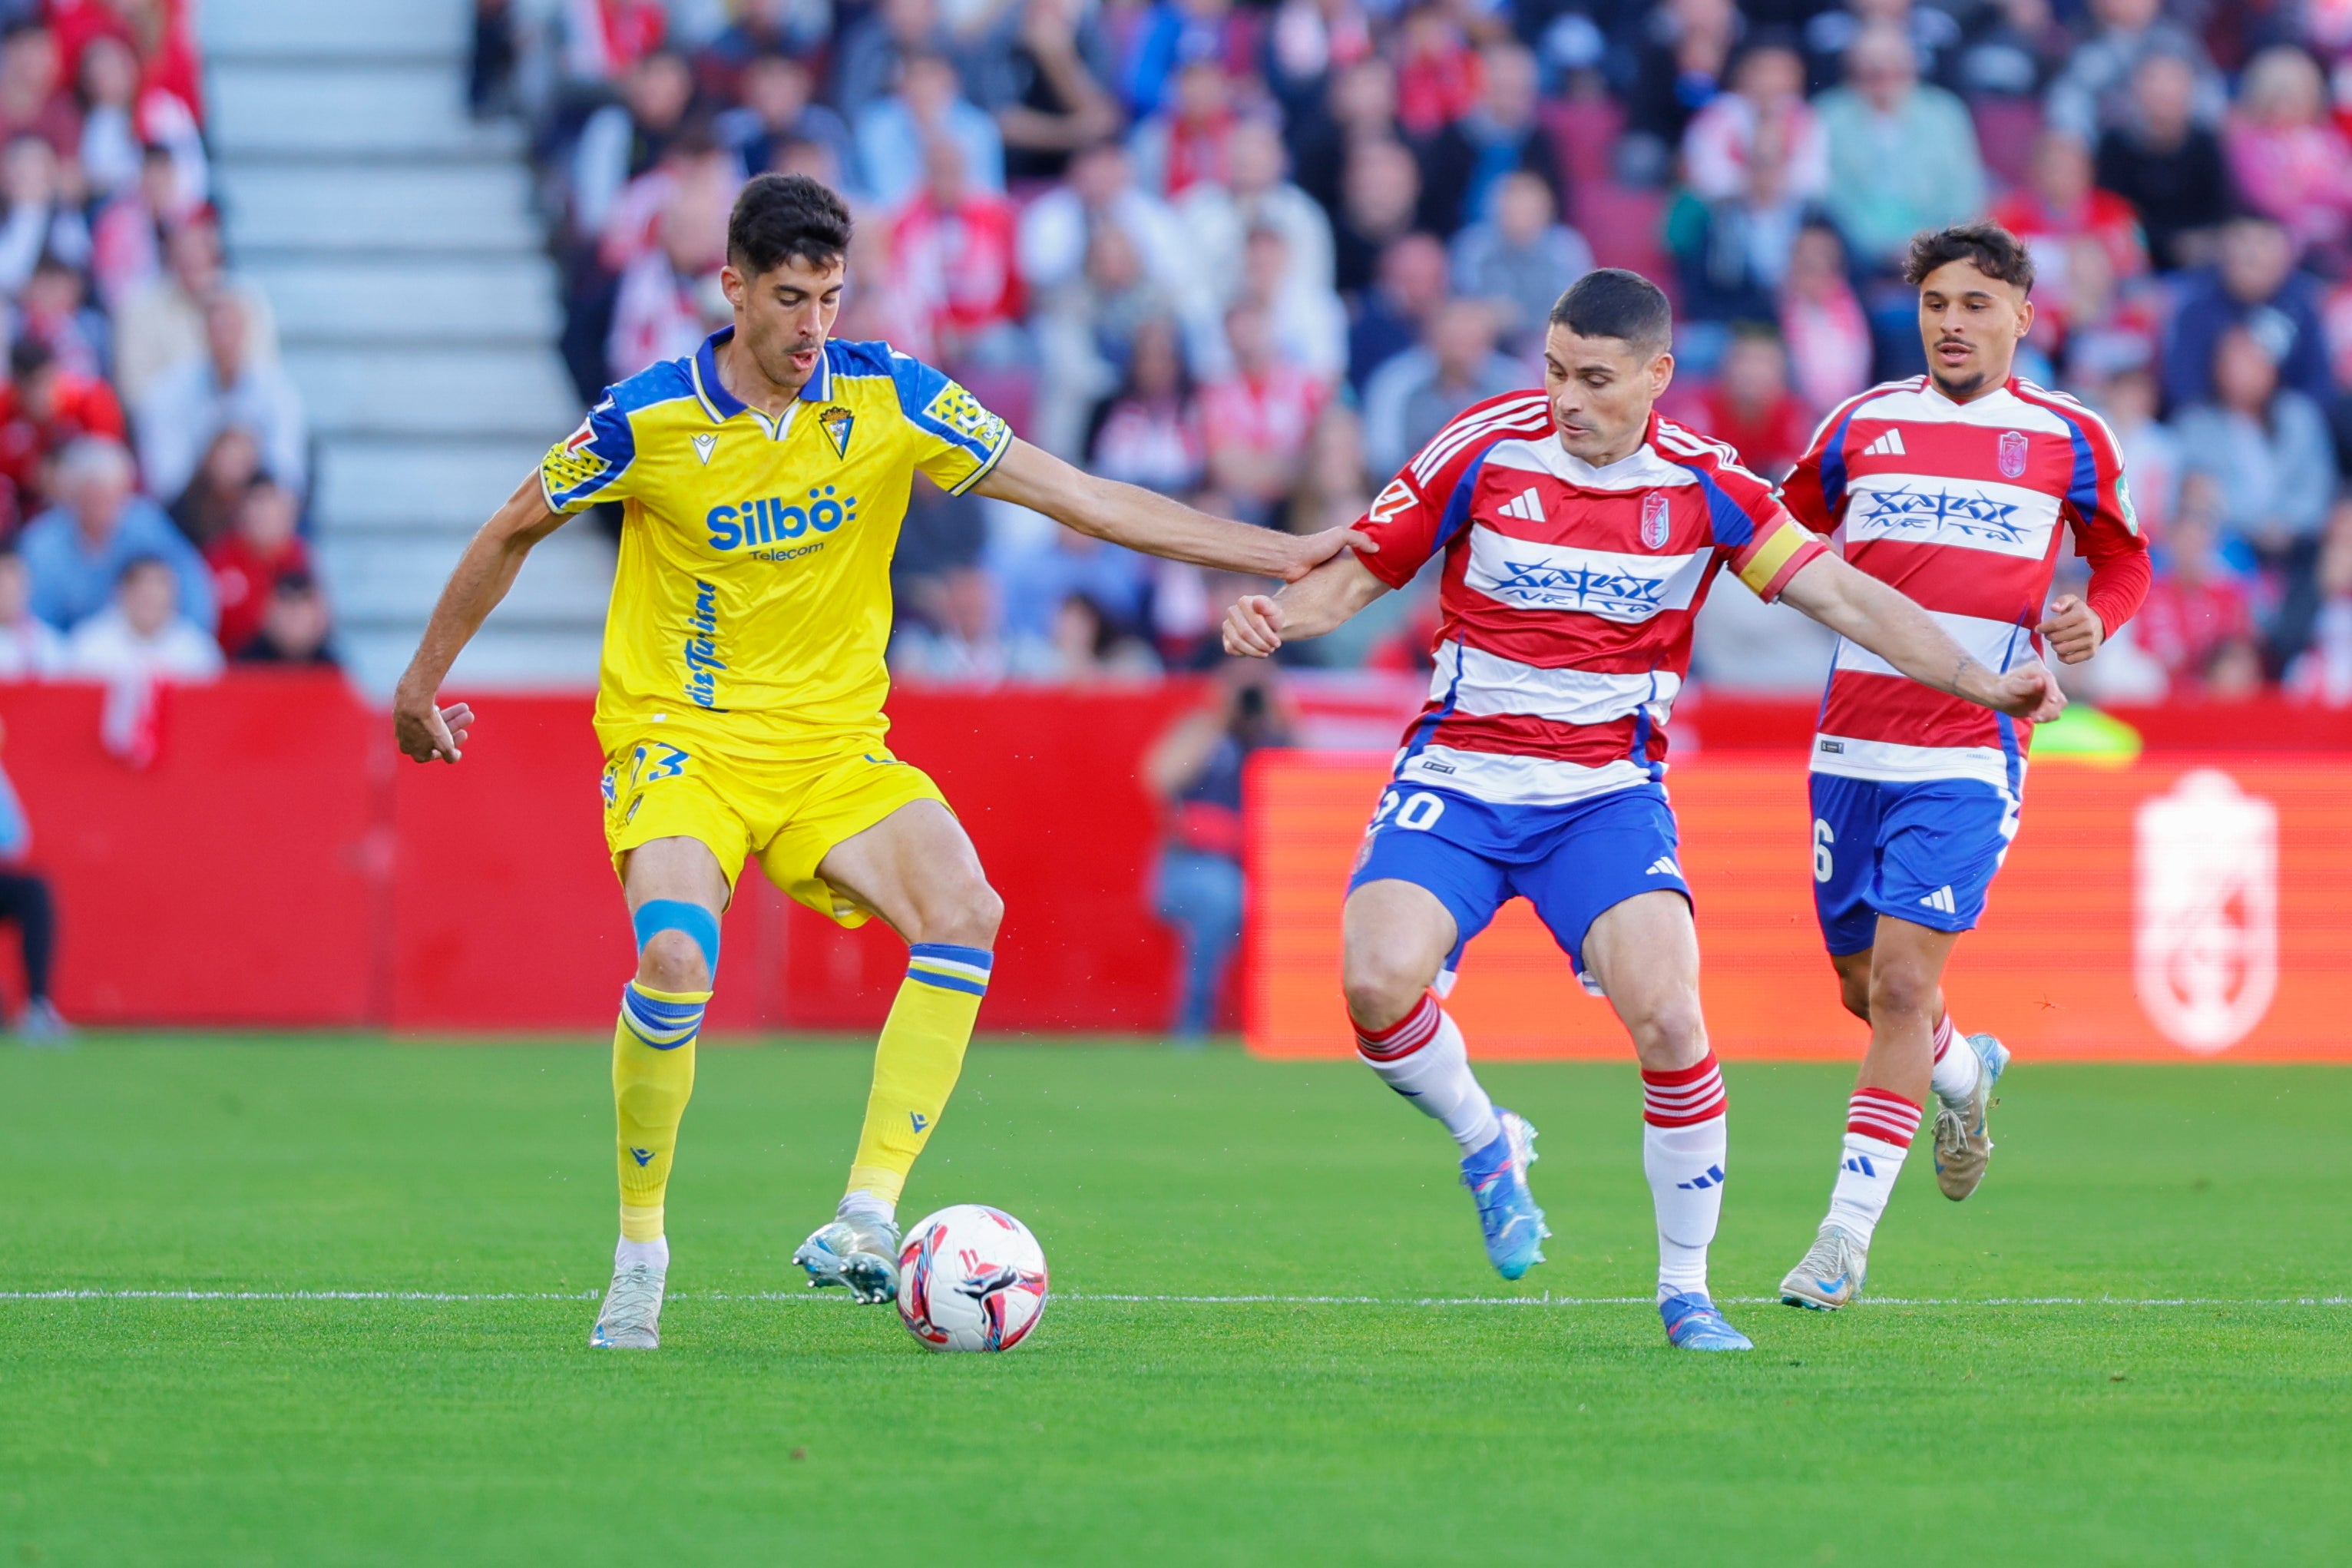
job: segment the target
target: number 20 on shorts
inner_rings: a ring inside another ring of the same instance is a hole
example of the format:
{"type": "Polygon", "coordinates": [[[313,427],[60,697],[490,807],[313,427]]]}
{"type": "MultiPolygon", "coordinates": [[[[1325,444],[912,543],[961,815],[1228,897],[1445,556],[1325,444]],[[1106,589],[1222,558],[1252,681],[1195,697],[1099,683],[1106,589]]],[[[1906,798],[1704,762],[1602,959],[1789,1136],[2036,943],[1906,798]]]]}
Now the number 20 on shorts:
{"type": "Polygon", "coordinates": [[[1408,795],[1400,791],[1392,789],[1384,793],[1370,826],[1370,831],[1376,832],[1393,819],[1393,826],[1414,831],[1427,831],[1434,826],[1444,813],[1445,802],[1442,796],[1427,792],[1415,792],[1408,795]]]}

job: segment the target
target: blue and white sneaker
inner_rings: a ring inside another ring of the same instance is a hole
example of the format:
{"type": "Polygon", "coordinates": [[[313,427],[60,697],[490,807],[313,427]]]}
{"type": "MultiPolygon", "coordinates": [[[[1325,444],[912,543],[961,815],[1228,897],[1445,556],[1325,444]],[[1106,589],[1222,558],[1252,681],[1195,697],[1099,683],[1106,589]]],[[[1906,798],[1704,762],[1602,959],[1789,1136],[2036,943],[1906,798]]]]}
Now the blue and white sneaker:
{"type": "Polygon", "coordinates": [[[1752,1341],[1729,1324],[1705,1292],[1690,1291],[1668,1296],[1657,1304],[1668,1340],[1675,1348],[1706,1352],[1753,1350],[1752,1341]]]}
{"type": "Polygon", "coordinates": [[[1539,1245],[1550,1233],[1527,1184],[1527,1169],[1537,1158],[1532,1144],[1538,1131],[1518,1114],[1496,1108],[1502,1132],[1487,1144],[1461,1161],[1462,1178],[1476,1203],[1487,1255],[1501,1277],[1507,1280],[1520,1279],[1533,1265],[1545,1261],[1539,1245]]]}
{"type": "Polygon", "coordinates": [[[1781,1300],[1786,1304],[1818,1310],[1833,1311],[1852,1302],[1862,1291],[1866,1282],[1867,1247],[1852,1234],[1832,1222],[1824,1221],[1806,1255],[1780,1283],[1781,1300]]]}
{"type": "Polygon", "coordinates": [[[845,1287],[858,1304],[883,1304],[895,1300],[898,1288],[898,1229],[895,1223],[862,1211],[842,1215],[815,1230],[794,1253],[792,1260],[807,1272],[811,1288],[845,1287]]]}
{"type": "Polygon", "coordinates": [[[1982,1069],[1969,1104],[1959,1107],[1939,1104],[1932,1131],[1935,1171],[1939,1190],[1950,1201],[1963,1201],[1972,1194],[1984,1176],[1994,1144],[1989,1135],[1988,1110],[1995,1086],[2011,1059],[2011,1052],[1990,1033],[1967,1036],[1966,1044],[1979,1058],[1982,1069]]]}

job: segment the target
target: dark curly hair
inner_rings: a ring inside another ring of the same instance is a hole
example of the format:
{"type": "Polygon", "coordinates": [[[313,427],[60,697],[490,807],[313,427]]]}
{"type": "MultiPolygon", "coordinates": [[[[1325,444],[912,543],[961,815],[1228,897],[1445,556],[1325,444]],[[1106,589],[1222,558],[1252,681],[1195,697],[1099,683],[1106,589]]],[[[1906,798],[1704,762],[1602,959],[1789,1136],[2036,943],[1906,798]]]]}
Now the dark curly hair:
{"type": "Polygon", "coordinates": [[[803,174],[761,174],[745,184],[731,211],[728,234],[728,260],[744,276],[756,279],[795,257],[814,268],[822,268],[845,257],[852,236],[852,216],[840,196],[818,181],[803,174]]]}
{"type": "Polygon", "coordinates": [[[1906,283],[1917,288],[1936,270],[1954,261],[1967,260],[1984,275],[2030,292],[2035,277],[2032,260],[2024,242],[2004,227],[1990,221],[1922,232],[1912,240],[1903,271],[1906,283]]]}

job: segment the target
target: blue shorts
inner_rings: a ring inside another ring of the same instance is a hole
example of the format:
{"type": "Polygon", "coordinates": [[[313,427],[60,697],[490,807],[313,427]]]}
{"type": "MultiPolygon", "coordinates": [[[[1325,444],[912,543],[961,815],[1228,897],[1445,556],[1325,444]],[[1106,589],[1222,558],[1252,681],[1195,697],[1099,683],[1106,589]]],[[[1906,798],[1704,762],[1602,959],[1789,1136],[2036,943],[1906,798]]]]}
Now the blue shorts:
{"type": "Polygon", "coordinates": [[[1975,779],[1940,779],[1899,783],[1814,773],[1811,777],[1816,912],[1829,953],[1841,957],[1873,947],[1878,918],[1883,914],[1948,933],[1973,929],[1983,914],[1990,885],[2018,827],[2017,803],[2007,792],[1975,779]]]}
{"type": "Polygon", "coordinates": [[[1609,908],[1643,892],[1665,889],[1691,897],[1678,863],[1676,826],[1662,786],[1650,783],[1561,806],[1500,806],[1446,790],[1392,784],[1385,790],[1370,825],[1349,889],[1387,879],[1413,883],[1439,898],[1456,921],[1457,938],[1437,981],[1441,995],[1450,990],[1464,948],[1512,897],[1527,897],[1589,991],[1601,992],[1581,963],[1580,948],[1591,923],[1609,908]]]}

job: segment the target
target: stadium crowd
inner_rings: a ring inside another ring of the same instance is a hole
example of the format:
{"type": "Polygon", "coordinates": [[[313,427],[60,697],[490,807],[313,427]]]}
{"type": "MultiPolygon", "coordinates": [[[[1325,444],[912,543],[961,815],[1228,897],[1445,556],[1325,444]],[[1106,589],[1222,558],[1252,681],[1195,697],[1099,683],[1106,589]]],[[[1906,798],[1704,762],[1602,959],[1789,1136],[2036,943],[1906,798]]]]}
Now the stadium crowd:
{"type": "Polygon", "coordinates": [[[213,679],[227,662],[331,663],[328,612],[301,535],[309,439],[300,401],[278,363],[278,335],[268,298],[227,269],[209,189],[201,72],[185,0],[0,0],[0,318],[6,327],[6,379],[0,386],[0,679],[94,679],[129,686],[213,679]]]}
{"type": "MultiPolygon", "coordinates": [[[[1680,370],[1668,411],[1729,442],[1768,476],[1786,470],[1827,407],[1873,382],[1925,369],[1898,253],[1918,228],[1990,215],[2031,239],[2041,278],[2024,374],[2088,400],[2117,428],[2160,574],[2144,613],[2084,678],[2108,700],[2239,696],[2273,685],[2352,701],[2352,9],[2246,0],[479,0],[476,104],[530,117],[567,283],[566,354],[582,395],[691,346],[726,314],[716,279],[729,201],[751,172],[806,171],[848,193],[861,219],[842,335],[885,338],[951,371],[1032,440],[1091,468],[1270,526],[1312,531],[1352,519],[1391,471],[1465,404],[1538,379],[1534,354],[1550,300],[1594,263],[1636,267],[1676,296],[1680,370]]],[[[1203,662],[1227,584],[1102,546],[991,502],[929,496],[908,519],[894,666],[914,677],[1046,679],[1135,674],[1203,662]]],[[[1703,622],[1697,675],[1721,687],[1812,689],[1825,658],[1809,626],[1724,593],[1703,622]]],[[[1401,594],[1304,658],[1410,668],[1424,658],[1430,598],[1401,594]]]]}

